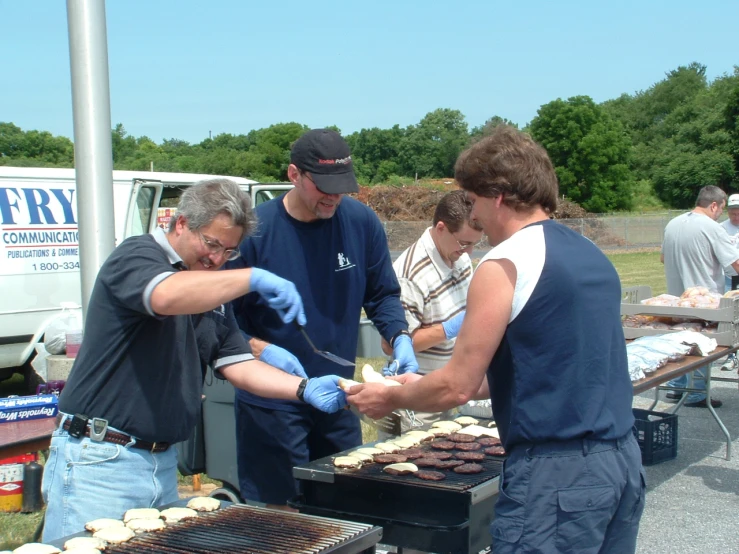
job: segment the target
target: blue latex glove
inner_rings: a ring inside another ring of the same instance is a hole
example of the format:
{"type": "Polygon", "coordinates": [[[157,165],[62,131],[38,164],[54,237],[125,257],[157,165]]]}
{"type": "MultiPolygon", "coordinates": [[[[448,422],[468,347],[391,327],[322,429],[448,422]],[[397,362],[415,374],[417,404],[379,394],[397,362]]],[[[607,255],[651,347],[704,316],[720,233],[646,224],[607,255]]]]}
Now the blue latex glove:
{"type": "Polygon", "coordinates": [[[299,361],[293,354],[282,348],[273,344],[271,344],[264,348],[259,358],[260,360],[289,374],[307,378],[307,374],[299,361]]]}
{"type": "Polygon", "coordinates": [[[304,401],[316,408],[327,413],[334,413],[344,408],[347,404],[346,395],[339,387],[339,377],[335,375],[328,375],[326,376],[309,379],[303,395],[304,401]]]}
{"type": "Polygon", "coordinates": [[[250,290],[256,292],[265,299],[270,307],[278,311],[283,322],[288,323],[296,319],[302,326],[307,323],[302,300],[295,286],[292,282],[260,268],[251,268],[250,290]]]}
{"type": "Polygon", "coordinates": [[[398,372],[399,366],[399,362],[396,360],[389,360],[382,368],[382,372],[384,377],[388,377],[396,375],[398,372]]]}
{"type": "Polygon", "coordinates": [[[465,310],[448,320],[442,323],[446,338],[449,339],[457,337],[462,325],[464,318],[466,314],[466,310],[465,310]]]}
{"type": "Polygon", "coordinates": [[[393,358],[398,364],[397,374],[410,373],[417,373],[419,368],[414,351],[411,337],[404,334],[397,337],[394,342],[393,349],[393,358]]]}

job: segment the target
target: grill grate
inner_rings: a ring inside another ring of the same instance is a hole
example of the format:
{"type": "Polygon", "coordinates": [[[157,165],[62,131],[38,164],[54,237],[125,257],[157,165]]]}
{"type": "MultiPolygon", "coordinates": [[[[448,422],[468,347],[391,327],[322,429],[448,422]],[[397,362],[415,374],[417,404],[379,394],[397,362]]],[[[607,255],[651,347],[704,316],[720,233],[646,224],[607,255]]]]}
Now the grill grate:
{"type": "Polygon", "coordinates": [[[140,535],[128,542],[106,548],[106,554],[147,554],[151,553],[192,554],[312,554],[334,552],[360,552],[376,543],[380,535],[380,529],[368,525],[243,505],[232,505],[214,512],[203,514],[196,518],[173,524],[160,532],[140,535]],[[372,538],[367,544],[362,547],[357,543],[366,538],[372,538]]]}

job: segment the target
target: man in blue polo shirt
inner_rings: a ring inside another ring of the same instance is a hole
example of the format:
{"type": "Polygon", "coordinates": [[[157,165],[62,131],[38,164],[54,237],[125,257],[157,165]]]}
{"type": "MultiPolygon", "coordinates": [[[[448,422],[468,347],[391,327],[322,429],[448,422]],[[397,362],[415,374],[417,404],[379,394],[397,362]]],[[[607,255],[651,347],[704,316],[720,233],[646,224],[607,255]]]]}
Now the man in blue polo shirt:
{"type": "Polygon", "coordinates": [[[204,365],[211,365],[218,376],[261,396],[305,401],[319,410],[338,411],[346,404],[335,375],[308,380],[291,374],[303,371],[295,359],[285,359],[279,370],[254,359],[225,303],[251,290],[282,315],[285,322],[305,322],[302,302],[293,283],[257,268],[229,272],[213,271],[238,254],[238,243],[255,225],[248,195],[226,178],[194,184],[183,194],[168,234],[159,229],[151,234],[128,238],[118,246],[100,268],[89,303],[84,339],[59,402],[59,427],[54,433],[43,477],[43,492],[47,505],[43,539],[48,542],[83,530],[87,521],[104,517],[120,519],[127,509],[157,506],[177,501],[177,456],[172,444],[188,438],[200,414],[204,365]]]}
{"type": "MultiPolygon", "coordinates": [[[[292,147],[288,176],[295,186],[284,196],[258,206],[259,229],[241,244],[241,257],[228,267],[259,266],[294,282],[303,299],[308,320],[307,333],[317,348],[351,360],[356,356],[360,316],[362,307],[392,348],[400,373],[418,371],[404,312],[399,299],[400,288],[392,266],[384,230],[377,216],[370,208],[344,194],[358,191],[349,146],[338,133],[323,128],[306,132],[292,147]]],[[[239,480],[241,497],[282,507],[299,491],[292,473],[292,467],[362,444],[361,431],[357,416],[346,410],[333,414],[326,414],[295,402],[274,401],[246,391],[236,391],[236,418],[239,480]]],[[[310,378],[335,373],[347,378],[353,378],[354,367],[342,367],[315,354],[295,326],[284,324],[273,310],[265,310],[263,299],[251,293],[233,303],[239,325],[245,333],[268,344],[259,356],[264,360],[278,360],[289,352],[298,358],[310,378]]]]}
{"type": "Polygon", "coordinates": [[[624,554],[635,551],[638,528],[645,501],[645,482],[639,447],[633,434],[632,393],[620,316],[621,287],[615,268],[592,242],[549,218],[557,206],[557,177],[545,150],[522,132],[503,125],[461,154],[455,165],[455,178],[473,204],[472,217],[480,222],[493,248],[480,262],[470,283],[466,314],[450,363],[426,376],[403,376],[401,388],[359,384],[348,391],[348,402],[372,417],[381,417],[397,407],[428,411],[447,409],[473,398],[492,398],[494,416],[508,456],[501,476],[500,491],[491,528],[493,551],[497,554],[520,552],[568,552],[624,554]]]}

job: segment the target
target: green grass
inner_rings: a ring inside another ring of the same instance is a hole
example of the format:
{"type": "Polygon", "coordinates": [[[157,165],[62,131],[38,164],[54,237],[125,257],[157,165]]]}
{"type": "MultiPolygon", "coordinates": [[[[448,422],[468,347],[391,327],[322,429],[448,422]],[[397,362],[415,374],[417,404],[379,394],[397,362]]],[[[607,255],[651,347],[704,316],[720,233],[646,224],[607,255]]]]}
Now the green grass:
{"type": "MultiPolygon", "coordinates": [[[[32,542],[33,536],[40,524],[43,516],[44,510],[33,513],[4,513],[0,512],[0,550],[4,550],[16,548],[27,542],[32,542]]],[[[39,457],[39,463],[43,464],[45,460],[43,452],[39,457]]]]}
{"type": "Polygon", "coordinates": [[[27,542],[32,542],[32,538],[36,529],[40,523],[42,517],[43,511],[39,512],[26,514],[18,513],[0,513],[0,550],[11,550],[18,547],[27,542]]]}
{"type": "Polygon", "coordinates": [[[21,396],[27,394],[25,387],[23,375],[16,373],[11,377],[3,381],[0,381],[0,397],[7,397],[13,395],[17,395],[21,396]]]}
{"type": "Polygon", "coordinates": [[[659,249],[635,252],[613,253],[607,255],[616,268],[623,287],[642,285],[647,285],[651,287],[653,295],[658,295],[666,292],[666,281],[663,265],[660,261],[660,254],[659,249]]]}
{"type": "MultiPolygon", "coordinates": [[[[361,374],[361,368],[366,364],[370,364],[375,370],[379,371],[387,361],[386,358],[356,358],[356,367],[354,379],[361,382],[363,381],[361,374]]],[[[360,424],[362,428],[363,443],[373,442],[377,440],[377,429],[374,427],[360,420],[360,424]]]]}

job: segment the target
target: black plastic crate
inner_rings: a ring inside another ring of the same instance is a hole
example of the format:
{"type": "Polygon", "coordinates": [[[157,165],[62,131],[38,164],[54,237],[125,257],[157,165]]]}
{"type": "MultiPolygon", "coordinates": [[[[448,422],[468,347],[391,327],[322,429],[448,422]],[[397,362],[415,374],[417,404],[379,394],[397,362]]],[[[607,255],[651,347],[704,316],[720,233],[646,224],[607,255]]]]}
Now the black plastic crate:
{"type": "Polygon", "coordinates": [[[678,418],[676,414],[665,413],[634,408],[635,426],[634,432],[641,450],[643,466],[651,465],[675,458],[677,454],[678,426],[678,418]]]}

